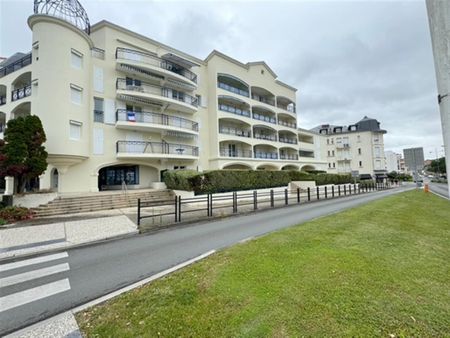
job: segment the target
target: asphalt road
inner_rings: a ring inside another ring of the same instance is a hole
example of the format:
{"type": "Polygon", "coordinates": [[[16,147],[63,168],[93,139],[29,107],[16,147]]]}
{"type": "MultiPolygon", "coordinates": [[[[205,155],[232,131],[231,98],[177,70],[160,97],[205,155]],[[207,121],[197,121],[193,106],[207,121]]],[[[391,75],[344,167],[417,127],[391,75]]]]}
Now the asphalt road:
{"type": "Polygon", "coordinates": [[[340,211],[409,189],[411,185],[396,189],[275,209],[219,220],[176,227],[148,235],[141,235],[125,239],[28,258],[0,264],[0,335],[6,334],[67,310],[164,270],[211,250],[224,248],[249,237],[258,236],[322,216],[340,211]]]}
{"type": "Polygon", "coordinates": [[[437,194],[447,198],[450,198],[447,184],[437,183],[430,183],[432,182],[428,183],[431,191],[435,192],[437,194]]]}

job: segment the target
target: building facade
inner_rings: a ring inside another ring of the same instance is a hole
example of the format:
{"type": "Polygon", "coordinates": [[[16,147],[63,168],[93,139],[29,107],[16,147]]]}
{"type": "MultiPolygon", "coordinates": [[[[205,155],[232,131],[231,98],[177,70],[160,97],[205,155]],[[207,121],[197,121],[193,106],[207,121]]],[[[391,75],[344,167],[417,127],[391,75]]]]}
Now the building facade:
{"type": "Polygon", "coordinates": [[[394,172],[400,173],[401,171],[401,155],[396,153],[392,151],[385,151],[385,157],[386,169],[388,173],[391,172],[396,171],[394,172]]]}
{"type": "Polygon", "coordinates": [[[322,144],[321,148],[321,157],[327,161],[327,171],[330,173],[353,173],[360,176],[361,179],[376,179],[381,180],[386,178],[385,160],[384,151],[384,142],[383,137],[386,132],[380,128],[380,123],[375,119],[365,117],[354,125],[344,126],[336,126],[328,124],[311,129],[311,131],[321,136],[320,140],[322,144]]]}
{"type": "Polygon", "coordinates": [[[321,149],[315,134],[297,128],[296,89],[278,80],[276,75],[265,62],[243,63],[214,50],[204,61],[107,21],[102,21],[90,26],[86,13],[77,1],[59,0],[80,16],[75,20],[69,16],[56,15],[48,9],[52,2],[35,1],[35,14],[29,17],[28,24],[32,32],[31,53],[25,54],[17,53],[0,64],[0,123],[2,133],[8,120],[31,114],[40,116],[47,136],[48,169],[39,179],[39,187],[64,193],[121,189],[125,183],[128,189],[154,187],[160,187],[163,171],[173,169],[255,169],[278,170],[326,169],[326,162],[320,159],[321,149]]]}
{"type": "Polygon", "coordinates": [[[416,173],[417,173],[423,169],[424,165],[424,155],[423,148],[421,147],[417,147],[415,148],[411,148],[403,149],[403,151],[405,162],[406,168],[409,172],[416,173]]]}

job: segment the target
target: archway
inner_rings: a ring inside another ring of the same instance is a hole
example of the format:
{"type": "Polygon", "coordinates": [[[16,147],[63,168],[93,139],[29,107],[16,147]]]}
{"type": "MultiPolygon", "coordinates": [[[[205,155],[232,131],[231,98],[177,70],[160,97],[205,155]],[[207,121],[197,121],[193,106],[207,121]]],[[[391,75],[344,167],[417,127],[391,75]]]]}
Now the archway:
{"type": "Polygon", "coordinates": [[[295,171],[299,170],[299,167],[295,165],[286,165],[282,167],[281,170],[291,170],[295,171]]]}
{"type": "Polygon", "coordinates": [[[227,170],[252,170],[253,168],[249,165],[241,163],[231,163],[223,166],[222,169],[227,170]]]}
{"type": "Polygon", "coordinates": [[[306,172],[316,170],[314,166],[310,165],[304,165],[301,169],[301,171],[305,171],[306,172]]]}
{"type": "Polygon", "coordinates": [[[159,170],[155,167],[147,165],[142,165],[138,163],[118,163],[109,165],[99,168],[98,175],[98,191],[113,190],[120,190],[126,187],[128,189],[136,189],[149,188],[153,182],[159,182],[159,170]]]}
{"type": "Polygon", "coordinates": [[[264,170],[275,171],[279,170],[279,167],[275,165],[271,164],[260,164],[262,165],[258,165],[256,169],[259,170],[264,170]]]}

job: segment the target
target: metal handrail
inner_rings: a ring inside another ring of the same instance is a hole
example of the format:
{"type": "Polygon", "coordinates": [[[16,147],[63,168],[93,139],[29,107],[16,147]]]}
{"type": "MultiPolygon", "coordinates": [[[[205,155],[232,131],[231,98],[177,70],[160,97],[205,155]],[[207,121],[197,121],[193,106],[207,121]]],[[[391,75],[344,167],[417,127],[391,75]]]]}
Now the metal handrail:
{"type": "Polygon", "coordinates": [[[244,137],[250,138],[251,136],[251,131],[247,130],[232,128],[234,127],[228,127],[222,126],[220,127],[219,128],[219,133],[244,137]]]}
{"type": "Polygon", "coordinates": [[[254,138],[256,139],[260,139],[272,141],[277,141],[277,136],[275,135],[269,135],[259,134],[255,132],[254,134],[254,138]]]}
{"type": "Polygon", "coordinates": [[[247,117],[250,117],[250,111],[248,110],[242,109],[224,104],[219,104],[219,110],[247,117]]]}
{"type": "Polygon", "coordinates": [[[293,128],[297,129],[295,128],[297,128],[296,124],[288,122],[282,121],[283,120],[278,120],[278,124],[281,125],[293,128]]]}
{"type": "Polygon", "coordinates": [[[256,101],[260,102],[273,106],[275,106],[275,99],[269,99],[265,97],[256,94],[252,94],[252,99],[256,101]]]}
{"type": "Polygon", "coordinates": [[[130,153],[153,154],[172,154],[192,156],[198,156],[198,147],[190,145],[182,144],[176,144],[164,142],[135,141],[116,141],[116,153],[130,153]]]}
{"type": "Polygon", "coordinates": [[[221,149],[220,150],[220,156],[227,157],[235,157],[250,158],[254,157],[252,155],[252,151],[250,150],[235,150],[233,151],[229,149],[223,148],[221,149]]]}
{"type": "Polygon", "coordinates": [[[0,68],[0,78],[20,69],[32,63],[32,57],[31,52],[20,59],[9,65],[4,67],[0,68]]]}
{"type": "Polygon", "coordinates": [[[180,91],[165,87],[156,86],[145,82],[134,80],[130,83],[127,83],[127,80],[122,78],[118,78],[116,82],[116,89],[134,91],[152,94],[176,100],[197,107],[198,105],[198,99],[190,95],[180,91]]]}
{"type": "Polygon", "coordinates": [[[121,47],[117,47],[116,52],[116,59],[122,59],[132,61],[140,62],[148,64],[170,71],[174,73],[182,76],[195,83],[197,83],[197,75],[184,67],[167,60],[161,58],[148,53],[138,51],[121,47]]]}
{"type": "Polygon", "coordinates": [[[277,124],[276,118],[265,115],[264,115],[257,113],[253,113],[253,119],[254,119],[270,123],[275,124],[277,124]]]}
{"type": "Polygon", "coordinates": [[[229,85],[222,82],[218,82],[218,87],[220,88],[242,96],[249,97],[249,91],[243,90],[229,85]]]}
{"type": "Polygon", "coordinates": [[[194,131],[198,131],[198,123],[194,121],[176,116],[172,116],[164,114],[144,111],[144,112],[129,111],[125,109],[118,109],[116,112],[116,121],[121,121],[141,123],[146,123],[164,125],[171,126],[194,131]]]}
{"type": "Polygon", "coordinates": [[[283,143],[296,144],[299,142],[295,139],[291,139],[282,137],[279,137],[278,141],[283,143]]]}
{"type": "Polygon", "coordinates": [[[272,159],[278,159],[278,154],[276,153],[265,152],[255,151],[255,158],[272,159]]]}
{"type": "Polygon", "coordinates": [[[299,158],[297,154],[292,155],[280,154],[280,159],[291,160],[298,160],[298,158],[299,158]]]}
{"type": "Polygon", "coordinates": [[[14,101],[21,99],[25,97],[31,96],[32,91],[31,88],[31,84],[29,84],[21,88],[16,89],[11,92],[11,100],[14,101]]]}

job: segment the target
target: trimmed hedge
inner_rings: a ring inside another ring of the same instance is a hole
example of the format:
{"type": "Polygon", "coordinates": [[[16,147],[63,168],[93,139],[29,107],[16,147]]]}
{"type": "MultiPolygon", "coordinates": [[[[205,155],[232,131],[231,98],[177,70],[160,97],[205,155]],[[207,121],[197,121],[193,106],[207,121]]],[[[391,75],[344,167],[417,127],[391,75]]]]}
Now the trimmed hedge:
{"type": "Polygon", "coordinates": [[[228,192],[231,191],[260,189],[286,186],[292,181],[316,181],[316,185],[352,183],[352,179],[351,175],[326,174],[326,173],[313,174],[299,171],[288,171],[234,170],[214,170],[201,173],[190,170],[178,170],[176,171],[169,171],[164,173],[163,179],[169,189],[193,191],[198,194],[228,192]]]}

